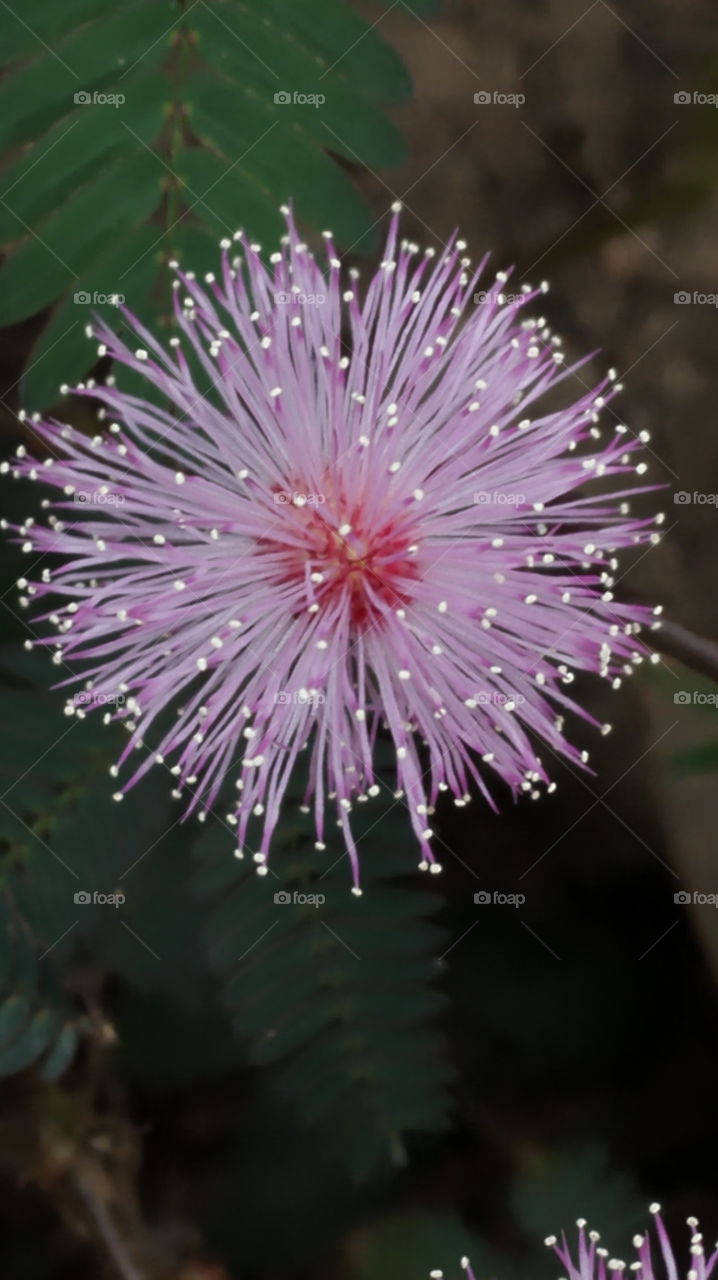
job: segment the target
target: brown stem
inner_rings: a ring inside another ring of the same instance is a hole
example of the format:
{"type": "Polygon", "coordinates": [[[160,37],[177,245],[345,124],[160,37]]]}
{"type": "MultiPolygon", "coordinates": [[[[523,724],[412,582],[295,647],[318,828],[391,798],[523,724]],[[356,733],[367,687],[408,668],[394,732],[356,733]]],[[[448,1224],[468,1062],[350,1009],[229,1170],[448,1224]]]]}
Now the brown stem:
{"type": "Polygon", "coordinates": [[[659,629],[642,633],[642,638],[658,653],[670,655],[701,674],[718,682],[718,643],[696,634],[680,624],[665,619],[659,629]]]}
{"type": "Polygon", "coordinates": [[[146,1273],[137,1268],[131,1258],[105,1203],[95,1190],[90,1179],[78,1170],[73,1177],[75,1187],[87,1210],[121,1280],[146,1280],[146,1273]]]}

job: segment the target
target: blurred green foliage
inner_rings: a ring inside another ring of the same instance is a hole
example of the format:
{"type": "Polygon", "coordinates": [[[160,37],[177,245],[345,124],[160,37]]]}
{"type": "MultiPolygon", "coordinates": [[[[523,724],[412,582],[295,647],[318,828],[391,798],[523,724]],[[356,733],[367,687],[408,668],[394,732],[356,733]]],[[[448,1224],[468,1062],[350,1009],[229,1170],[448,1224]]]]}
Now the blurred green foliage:
{"type": "MultiPolygon", "coordinates": [[[[271,245],[283,231],[279,206],[292,199],[315,232],[330,225],[342,247],[375,248],[374,220],[348,174],[352,166],[396,166],[404,157],[403,140],[381,110],[381,103],[399,101],[410,92],[410,79],[400,59],[372,25],[346,4],[328,0],[262,0],[261,4],[239,0],[76,0],[58,7],[54,0],[36,0],[29,25],[7,5],[0,7],[0,46],[7,70],[0,83],[0,150],[8,157],[0,176],[0,243],[11,251],[0,273],[0,325],[10,325],[53,307],[25,374],[24,395],[32,410],[56,401],[60,384],[75,382],[88,372],[93,357],[84,330],[92,310],[113,319],[112,297],[118,295],[149,325],[171,322],[169,260],[176,259],[199,274],[217,268],[219,240],[242,226],[251,237],[271,245]]],[[[427,0],[413,0],[417,15],[432,7],[427,0]]]]}
{"type": "MultiPolygon", "coordinates": [[[[406,807],[393,799],[388,771],[382,798],[356,814],[365,897],[356,900],[338,832],[320,856],[298,802],[301,778],[278,826],[268,877],[234,856],[225,796],[205,825],[184,821],[167,772],[158,767],[118,806],[108,769],[123,747],[123,728],[63,717],[63,695],[48,688],[63,672],[20,644],[33,630],[16,610],[14,583],[27,566],[15,547],[2,543],[0,561],[0,1078],[8,1089],[36,1090],[26,1114],[43,1113],[36,1098],[93,1099],[99,1128],[116,1093],[140,1136],[143,1189],[154,1213],[183,1214],[234,1276],[315,1274],[359,1280],[408,1280],[437,1266],[458,1277],[460,1255],[470,1253],[477,1280],[550,1280],[556,1269],[538,1241],[585,1213],[617,1249],[643,1221],[643,1193],[595,1139],[606,1123],[605,1078],[620,1079],[626,1092],[614,1126],[626,1127],[651,1056],[664,1049],[661,1025],[647,1043],[645,1025],[663,1006],[665,981],[686,973],[698,1004],[703,993],[686,944],[678,963],[669,950],[657,982],[635,962],[647,944],[636,936],[647,915],[650,942],[666,924],[650,918],[648,875],[638,876],[641,910],[609,913],[612,881],[600,901],[586,864],[536,890],[532,928],[494,911],[478,921],[472,893],[501,838],[477,818],[450,841],[459,851],[440,887],[414,874],[406,807]]],[[[331,225],[342,248],[369,251],[377,244],[372,218],[352,179],[354,166],[396,166],[404,156],[402,138],[381,110],[410,92],[407,70],[370,20],[334,0],[35,0],[31,26],[0,5],[0,46],[8,63],[0,83],[0,240],[7,254],[0,275],[0,325],[43,315],[46,322],[28,364],[23,391],[32,408],[46,406],[93,363],[84,328],[92,310],[117,318],[108,296],[117,293],[153,329],[171,324],[168,262],[175,258],[199,274],[216,268],[219,240],[241,226],[268,247],[282,231],[279,204],[293,197],[311,236],[331,225]]],[[[712,135],[694,137],[680,171],[629,219],[667,218],[714,188],[712,135]]],[[[11,521],[27,514],[29,495],[4,479],[1,511],[11,521]]],[[[551,851],[565,835],[533,808],[531,837],[551,851]]],[[[684,759],[691,766],[715,768],[717,751],[711,742],[684,759]]],[[[428,0],[412,0],[411,13],[426,13],[428,0]]]]}

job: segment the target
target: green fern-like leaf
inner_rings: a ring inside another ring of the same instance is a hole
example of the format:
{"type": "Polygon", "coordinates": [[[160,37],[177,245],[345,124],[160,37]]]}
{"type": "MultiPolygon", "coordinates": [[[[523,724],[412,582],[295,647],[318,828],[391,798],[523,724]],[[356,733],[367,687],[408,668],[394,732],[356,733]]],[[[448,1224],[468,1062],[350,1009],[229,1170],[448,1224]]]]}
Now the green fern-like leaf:
{"type": "Polygon", "coordinates": [[[44,1080],[56,1080],[69,1064],[77,1047],[79,1022],[73,1013],[70,1003],[55,981],[52,967],[42,965],[43,956],[38,956],[36,943],[26,923],[18,913],[7,889],[0,888],[0,1080],[36,1064],[44,1080]]]}
{"type": "Polygon", "coordinates": [[[276,842],[269,876],[258,877],[254,868],[232,858],[226,830],[218,822],[198,844],[197,893],[209,909],[202,929],[210,965],[220,979],[238,1031],[247,1043],[249,1060],[271,1068],[281,1091],[291,1099],[303,1121],[341,1152],[357,1179],[367,1176],[383,1164],[403,1162],[405,1134],[440,1131],[445,1127],[448,1073],[438,1020],[444,1001],[435,984],[438,974],[435,957],[442,949],[443,933],[431,920],[439,905],[436,897],[407,872],[407,815],[403,805],[390,802],[366,815],[363,866],[363,897],[351,895],[348,863],[339,846],[332,852],[314,852],[301,817],[285,819],[276,842]]]}
{"type": "MultiPolygon", "coordinates": [[[[156,937],[146,940],[147,888],[142,882],[123,883],[129,869],[157,845],[164,832],[172,827],[168,780],[156,776],[143,781],[135,809],[113,804],[107,764],[122,742],[120,727],[105,728],[96,716],[82,721],[62,716],[63,697],[24,688],[3,688],[0,703],[0,1078],[41,1060],[44,1077],[54,1080],[71,1061],[83,1022],[72,994],[63,987],[70,959],[77,968],[79,955],[91,955],[94,977],[143,966],[144,986],[153,986],[147,962],[155,954],[156,937]],[[110,905],[109,895],[123,891],[122,911],[110,905]]],[[[38,666],[35,655],[26,655],[28,670],[38,666]]],[[[159,892],[153,904],[156,917],[159,892]]]]}
{"type": "Polygon", "coordinates": [[[73,0],[58,7],[54,0],[37,0],[27,22],[7,6],[0,7],[0,44],[8,65],[0,86],[0,145],[9,159],[0,179],[0,242],[12,251],[0,274],[0,325],[10,325],[54,304],[53,319],[41,335],[26,374],[24,391],[33,408],[56,400],[59,384],[82,378],[94,361],[84,330],[91,309],[116,322],[115,300],[118,295],[145,320],[170,323],[170,282],[165,263],[178,257],[200,273],[216,267],[217,241],[241,226],[254,237],[271,242],[280,234],[279,205],[293,197],[303,219],[318,230],[329,222],[342,245],[371,247],[372,219],[346,173],[346,162],[376,167],[397,164],[403,156],[402,139],[377,105],[407,94],[410,80],[398,56],[361,17],[337,0],[205,0],[189,6],[178,0],[73,0]]]}

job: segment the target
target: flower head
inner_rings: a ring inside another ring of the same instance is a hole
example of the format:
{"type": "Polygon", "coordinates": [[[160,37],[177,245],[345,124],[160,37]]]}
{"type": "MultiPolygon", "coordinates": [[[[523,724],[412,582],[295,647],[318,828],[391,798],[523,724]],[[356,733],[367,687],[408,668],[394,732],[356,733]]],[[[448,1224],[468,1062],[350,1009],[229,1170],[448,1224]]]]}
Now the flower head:
{"type": "Polygon", "coordinates": [[[654,1264],[649,1233],[635,1236],[633,1240],[636,1256],[634,1261],[627,1263],[613,1257],[600,1244],[600,1235],[594,1231],[587,1232],[585,1220],[578,1220],[579,1234],[578,1252],[574,1261],[564,1235],[560,1244],[554,1236],[547,1239],[546,1244],[554,1250],[564,1266],[567,1280],[606,1280],[615,1273],[629,1272],[639,1280],[707,1280],[714,1273],[718,1259],[718,1245],[710,1257],[706,1256],[702,1234],[698,1229],[697,1219],[692,1217],[687,1220],[691,1234],[686,1270],[679,1270],[669,1237],[660,1216],[660,1205],[649,1206],[654,1218],[658,1248],[655,1256],[663,1261],[654,1264]]]}
{"type": "MultiPolygon", "coordinates": [[[[655,1267],[649,1235],[636,1235],[632,1241],[637,1255],[629,1264],[612,1256],[601,1246],[599,1232],[586,1231],[586,1220],[578,1219],[579,1241],[577,1254],[573,1255],[563,1234],[560,1243],[554,1235],[546,1239],[545,1244],[553,1250],[560,1260],[564,1269],[562,1280],[610,1280],[613,1276],[627,1273],[639,1280],[707,1280],[716,1273],[718,1262],[718,1243],[710,1257],[706,1256],[703,1238],[696,1217],[688,1218],[687,1224],[691,1231],[687,1266],[685,1270],[679,1270],[669,1237],[660,1216],[660,1205],[652,1204],[649,1210],[654,1216],[657,1245],[655,1267]]],[[[469,1280],[478,1280],[467,1257],[461,1259],[461,1267],[469,1280]]],[[[430,1271],[430,1280],[444,1280],[443,1271],[430,1271]]]]}
{"type": "Polygon", "coordinates": [[[536,795],[549,776],[534,739],[581,766],[587,758],[563,736],[564,712],[579,711],[568,690],[576,671],[598,672],[617,684],[643,655],[636,634],[650,611],[614,601],[615,549],[659,536],[627,513],[640,444],[619,421],[602,434],[598,415],[613,392],[610,377],[591,390],[563,359],[543,320],[522,315],[541,290],[506,297],[502,273],[492,293],[474,294],[478,277],[455,239],[437,257],[399,239],[395,208],[384,258],[361,298],[353,271],[346,282],[329,233],[326,275],[301,241],[289,210],[282,248],[265,263],[241,232],[223,243],[220,278],[177,271],[175,308],[180,334],[165,347],[128,312],[124,317],[143,345],[134,351],[103,322],[91,329],[101,352],[144,376],[167,409],[109,385],[86,384],[78,392],[101,401],[109,429],[92,439],[62,423],[33,421],[33,430],[51,450],[44,464],[22,455],[16,470],[61,490],[47,527],[28,522],[21,530],[27,552],[58,554],[61,563],[27,588],[29,595],[60,597],[49,617],[59,628],[54,660],[121,718],[130,732],[123,760],[139,748],[140,762],[123,791],[158,760],[190,796],[189,809],[209,809],[227,772],[237,774],[239,854],[248,844],[250,818],[262,818],[254,856],[262,871],[297,753],[309,748],[309,792],[322,848],[325,801],[334,799],[357,879],[357,856],[348,816],[353,802],[378,792],[372,760],[382,722],[394,741],[398,792],[409,808],[424,867],[435,867],[428,819],[442,790],[465,804],[472,784],[489,796],[484,761],[513,789],[536,795]],[[564,379],[584,389],[568,408],[547,408],[542,397],[564,379]],[[593,478],[626,477],[597,498],[583,491],[593,478]],[[181,708],[169,725],[163,713],[181,708]]]}

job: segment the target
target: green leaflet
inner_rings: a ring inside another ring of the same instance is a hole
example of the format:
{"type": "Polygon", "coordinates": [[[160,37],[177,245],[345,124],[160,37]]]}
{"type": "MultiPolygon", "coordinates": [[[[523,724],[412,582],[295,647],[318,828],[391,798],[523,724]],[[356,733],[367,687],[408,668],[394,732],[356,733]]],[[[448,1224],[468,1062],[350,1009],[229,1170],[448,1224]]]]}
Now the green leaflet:
{"type": "MultiPolygon", "coordinates": [[[[130,158],[123,157],[88,181],[73,194],[8,261],[0,273],[0,325],[32,315],[69,286],[75,293],[79,278],[86,264],[100,257],[108,240],[118,228],[137,225],[156,208],[162,193],[164,174],[163,168],[154,155],[144,149],[130,158]]],[[[105,293],[106,283],[98,279],[97,290],[105,293]]]]}
{"type": "Polygon", "coordinates": [[[130,0],[100,22],[84,25],[46,50],[38,41],[32,61],[7,75],[0,83],[0,148],[32,140],[64,117],[89,110],[111,112],[121,108],[106,104],[89,105],[75,96],[98,92],[131,96],[135,79],[155,73],[169,49],[170,28],[177,11],[170,0],[149,4],[144,0],[130,0]]]}
{"type": "Polygon", "coordinates": [[[202,13],[191,15],[203,30],[220,29],[230,57],[241,58],[240,47],[275,81],[275,89],[328,91],[338,82],[345,81],[362,97],[394,100],[404,98],[410,90],[410,79],[397,53],[382,40],[376,27],[370,28],[358,14],[329,0],[313,0],[302,7],[289,0],[273,0],[259,10],[236,0],[216,1],[203,6],[202,13]]]}
{"type": "Polygon", "coordinates": [[[60,7],[52,0],[33,0],[31,26],[24,17],[7,6],[0,7],[0,46],[8,63],[39,56],[44,46],[52,46],[65,35],[68,30],[83,23],[96,20],[113,11],[115,0],[65,0],[60,7]]]}
{"type": "Polygon", "coordinates": [[[137,84],[122,109],[78,109],[69,117],[64,117],[40,139],[29,145],[15,161],[0,172],[0,241],[13,241],[28,234],[28,224],[35,223],[39,229],[43,219],[98,171],[98,165],[106,170],[119,154],[131,157],[139,152],[141,142],[150,146],[160,130],[166,112],[169,86],[161,76],[153,76],[137,84]]]}
{"type": "Polygon", "coordinates": [[[228,127],[253,142],[273,121],[282,126],[282,137],[289,128],[296,132],[300,154],[304,154],[311,140],[351,161],[375,165],[398,165],[404,158],[403,142],[395,126],[385,119],[373,100],[378,85],[382,88],[384,98],[391,95],[392,79],[371,82],[374,90],[372,97],[358,103],[357,95],[366,93],[366,78],[348,82],[341,73],[341,64],[333,71],[322,70],[322,61],[297,56],[294,47],[278,40],[266,52],[272,59],[271,65],[259,60],[244,43],[231,39],[207,9],[193,14],[197,32],[199,53],[206,62],[205,76],[196,78],[189,92],[201,102],[204,86],[210,100],[210,91],[216,84],[224,82],[233,99],[217,118],[228,127]],[[300,97],[294,100],[294,94],[320,96],[325,100],[314,105],[300,97]]]}
{"type": "Polygon", "coordinates": [[[48,1079],[58,1077],[68,1064],[76,1043],[76,1035],[69,1006],[54,980],[54,974],[42,967],[42,961],[29,930],[17,912],[11,896],[6,890],[0,890],[0,1079],[20,1071],[34,1064],[47,1054],[43,1068],[48,1079]]]}
{"type": "MultiPolygon", "coordinates": [[[[225,82],[196,82],[188,88],[190,96],[189,104],[193,127],[202,141],[221,155],[221,170],[226,173],[205,196],[204,203],[209,209],[249,181],[258,180],[271,201],[274,215],[278,206],[291,200],[303,218],[319,226],[329,209],[329,224],[340,243],[352,245],[366,233],[366,221],[363,211],[355,206],[350,180],[321,147],[333,147],[334,135],[324,123],[324,116],[311,107],[287,107],[282,129],[267,113],[263,105],[248,102],[236,119],[232,115],[232,105],[238,99],[235,87],[225,82]],[[296,145],[288,149],[287,139],[294,132],[296,145]],[[309,114],[314,136],[305,127],[309,114]],[[261,135],[261,144],[252,145],[261,135]]],[[[256,222],[257,235],[263,233],[262,223],[256,222]]],[[[186,159],[191,160],[195,153],[189,152],[186,159]]],[[[226,202],[218,207],[226,209],[226,202]]]]}
{"type": "MultiPolygon", "coordinates": [[[[108,766],[123,745],[124,731],[117,726],[105,727],[94,713],[82,721],[62,716],[63,696],[5,687],[0,705],[0,1047],[0,1078],[36,1063],[44,1080],[57,1079],[72,1059],[84,1023],[76,998],[61,988],[61,974],[82,974],[82,964],[90,963],[93,973],[125,973],[146,991],[179,982],[183,958],[186,972],[197,966],[190,944],[194,929],[186,893],[173,905],[174,867],[168,856],[168,843],[177,848],[176,820],[170,797],[171,776],[156,769],[133,793],[134,807],[113,802],[108,766]],[[119,907],[106,900],[106,895],[125,895],[119,907]]],[[[27,665],[27,675],[40,668],[33,655],[27,665]]]]}
{"type": "Polygon", "coordinates": [[[72,1023],[65,1023],[47,1055],[40,1069],[40,1076],[46,1082],[53,1082],[59,1079],[71,1062],[79,1042],[77,1027],[72,1023]]]}
{"type": "Polygon", "coordinates": [[[442,1131],[446,1123],[447,1062],[437,1021],[445,1002],[434,984],[437,973],[432,957],[440,950],[445,935],[431,920],[439,902],[423,883],[406,881],[406,855],[397,836],[407,816],[402,804],[377,823],[381,801],[366,816],[367,836],[363,865],[364,898],[351,895],[349,870],[339,843],[322,854],[311,850],[308,828],[302,840],[287,842],[283,825],[273,849],[270,877],[257,877],[253,867],[228,858],[228,834],[218,823],[197,844],[196,892],[204,904],[203,945],[251,1061],[272,1070],[277,1087],[333,1152],[339,1152],[358,1180],[402,1158],[406,1134],[442,1131]],[[310,895],[323,894],[325,902],[315,903],[310,895]],[[297,893],[307,900],[285,901],[297,893]]]}
{"type": "MultiPolygon", "coordinates": [[[[59,385],[77,381],[94,364],[92,351],[84,352],[81,320],[71,309],[75,292],[107,295],[110,274],[128,282],[118,289],[153,329],[167,317],[168,292],[161,265],[175,255],[199,273],[216,267],[216,240],[242,226],[269,250],[283,230],[278,205],[293,198],[298,218],[316,232],[330,226],[342,248],[373,249],[377,239],[373,218],[335,158],[373,168],[398,164],[404,155],[400,136],[377,105],[406,96],[410,80],[396,52],[382,38],[380,19],[371,26],[347,4],[328,0],[272,0],[260,7],[242,0],[209,0],[182,8],[176,0],[71,0],[59,9],[49,0],[38,0],[26,25],[6,6],[0,8],[0,36],[9,68],[0,82],[0,145],[7,153],[0,183],[0,243],[12,249],[0,274],[0,325],[12,325],[62,301],[32,354],[22,392],[33,410],[54,403],[59,385]],[[297,94],[323,95],[319,106],[296,100],[297,94]],[[149,228],[139,269],[136,240],[149,228]]],[[[416,22],[427,6],[424,0],[405,15],[416,22]]]]}
{"type": "Polygon", "coordinates": [[[166,314],[170,306],[171,272],[159,262],[159,229],[149,223],[135,228],[120,228],[98,246],[98,252],[76,279],[73,291],[57,306],[34,348],[26,376],[26,393],[32,406],[49,404],[58,399],[59,387],[53,380],[58,362],[62,362],[63,379],[71,384],[83,378],[97,361],[97,341],[87,336],[86,327],[99,314],[114,328],[120,328],[124,322],[115,305],[106,300],[114,295],[124,298],[125,305],[142,316],[151,315],[156,320],[161,307],[166,314]]]}
{"type": "Polygon", "coordinates": [[[51,1009],[40,1009],[15,1037],[4,1040],[0,1030],[0,1076],[5,1076],[21,1070],[35,1062],[43,1053],[57,1036],[62,1026],[62,1018],[59,1011],[51,1009]]]}
{"type": "Polygon", "coordinates": [[[241,224],[250,235],[257,236],[264,229],[267,241],[275,241],[282,232],[283,225],[276,197],[256,174],[236,165],[232,169],[220,155],[205,149],[195,148],[185,151],[177,162],[177,173],[185,188],[185,194],[193,212],[209,225],[218,240],[224,236],[230,236],[241,224]]]}

